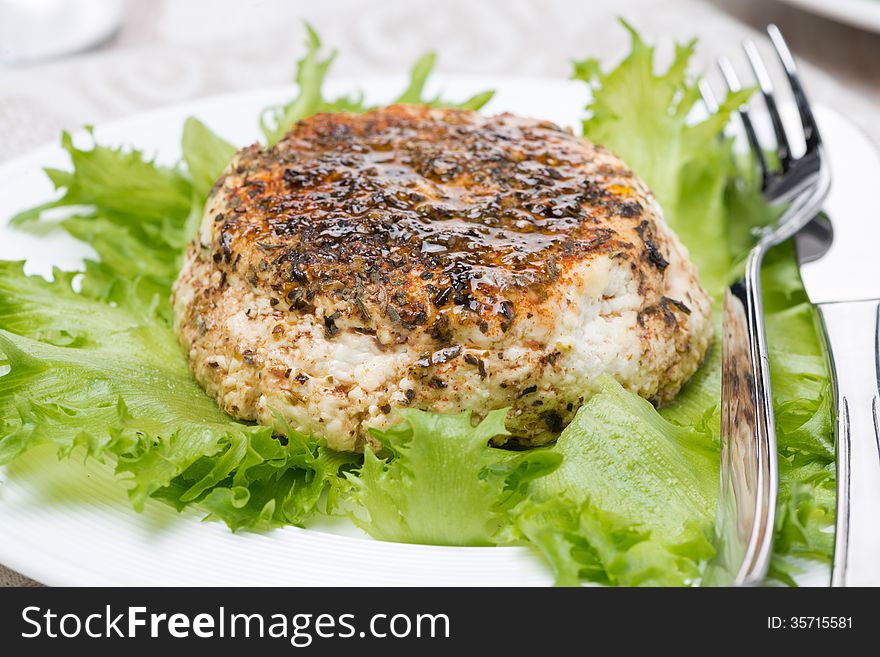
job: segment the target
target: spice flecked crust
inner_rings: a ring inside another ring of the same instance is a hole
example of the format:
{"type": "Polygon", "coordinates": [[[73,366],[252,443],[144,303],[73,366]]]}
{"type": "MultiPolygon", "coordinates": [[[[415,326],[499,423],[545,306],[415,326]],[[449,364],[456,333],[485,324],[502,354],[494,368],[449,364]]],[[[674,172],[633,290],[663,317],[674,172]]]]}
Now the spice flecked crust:
{"type": "Polygon", "coordinates": [[[659,403],[670,400],[698,368],[712,340],[711,303],[682,244],[664,222],[660,209],[647,187],[614,154],[550,123],[506,114],[490,117],[468,111],[397,105],[360,114],[320,114],[300,122],[273,148],[250,146],[240,151],[210,194],[202,222],[173,291],[175,326],[195,377],[231,416],[271,425],[277,412],[296,430],[322,438],[338,451],[378,446],[367,430],[399,422],[395,409],[410,407],[446,413],[470,411],[478,418],[493,409],[508,407],[507,426],[519,444],[540,444],[554,438],[596,388],[599,375],[608,374],[635,393],[659,403]]]}

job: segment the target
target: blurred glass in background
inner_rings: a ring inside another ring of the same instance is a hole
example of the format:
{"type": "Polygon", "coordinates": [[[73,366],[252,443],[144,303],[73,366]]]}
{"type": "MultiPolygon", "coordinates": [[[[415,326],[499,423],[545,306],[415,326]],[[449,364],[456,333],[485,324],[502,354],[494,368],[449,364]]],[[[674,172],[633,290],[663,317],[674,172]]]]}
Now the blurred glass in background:
{"type": "Polygon", "coordinates": [[[125,0],[0,0],[0,65],[19,65],[40,61],[90,49],[110,40],[122,26],[125,9],[125,0]]]}

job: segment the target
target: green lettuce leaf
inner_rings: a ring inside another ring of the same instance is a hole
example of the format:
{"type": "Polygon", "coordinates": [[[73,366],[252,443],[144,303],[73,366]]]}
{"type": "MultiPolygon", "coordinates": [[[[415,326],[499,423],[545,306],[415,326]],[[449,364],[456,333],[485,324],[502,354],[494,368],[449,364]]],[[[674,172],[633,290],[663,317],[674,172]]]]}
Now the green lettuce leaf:
{"type": "Polygon", "coordinates": [[[218,136],[203,123],[194,117],[189,117],[184,125],[181,147],[183,159],[186,163],[195,191],[201,199],[205,199],[216,182],[236,152],[236,147],[218,136]]]}
{"type": "Polygon", "coordinates": [[[189,240],[190,235],[183,235],[169,224],[169,218],[189,213],[191,198],[191,183],[180,169],[160,166],[144,157],[141,152],[95,145],[93,149],[81,149],[74,146],[71,135],[65,131],[62,136],[62,147],[69,153],[74,171],[47,169],[46,173],[57,189],[64,189],[64,194],[57,200],[19,214],[10,221],[15,226],[39,218],[44,210],[53,207],[84,205],[98,207],[109,220],[127,224],[127,217],[134,215],[141,219],[141,226],[129,226],[133,230],[139,230],[145,241],[154,240],[161,245],[181,246],[189,240]]]}
{"type": "Polygon", "coordinates": [[[517,528],[551,560],[560,584],[574,584],[583,579],[614,585],[688,585],[699,577],[701,563],[715,554],[710,539],[718,495],[718,447],[711,435],[675,425],[662,418],[650,403],[626,391],[610,377],[602,382],[601,390],[583,406],[551,451],[563,457],[561,467],[532,483],[527,500],[515,512],[517,528]]]}
{"type": "Polygon", "coordinates": [[[78,278],[81,294],[88,299],[127,308],[135,313],[155,315],[169,324],[171,312],[169,299],[171,286],[179,271],[184,247],[192,237],[194,230],[193,216],[202,208],[189,177],[178,167],[165,167],[148,160],[137,150],[114,148],[93,144],[91,148],[77,148],[69,134],[63,133],[61,144],[71,157],[72,171],[46,170],[49,177],[63,193],[57,200],[22,213],[11,219],[14,225],[34,225],[50,208],[70,208],[73,213],[56,222],[68,233],[91,246],[99,256],[97,261],[87,260],[85,270],[78,278]]]}
{"type": "Polygon", "coordinates": [[[543,476],[557,467],[561,459],[557,453],[540,449],[517,453],[487,446],[493,437],[507,434],[504,423],[507,409],[491,412],[478,426],[473,426],[468,414],[442,415],[408,409],[402,412],[404,422],[384,431],[373,431],[374,435],[391,454],[389,458],[381,458],[367,449],[363,466],[356,475],[348,475],[353,488],[352,499],[360,507],[351,514],[354,522],[372,536],[390,541],[447,545],[489,545],[501,541],[500,533],[507,523],[507,511],[524,497],[530,481],[543,476]]]}
{"type": "Polygon", "coordinates": [[[484,106],[495,95],[493,90],[481,92],[461,102],[452,102],[444,100],[440,95],[430,98],[424,98],[424,89],[428,78],[436,63],[436,54],[430,51],[418,59],[411,69],[409,85],[392,103],[427,105],[434,107],[444,107],[477,110],[484,106]]]}
{"type": "Polygon", "coordinates": [[[834,526],[836,505],[836,475],[833,433],[833,395],[827,361],[817,332],[818,320],[800,281],[793,246],[787,242],[771,252],[765,265],[763,285],[768,340],[771,345],[770,364],[779,457],[780,483],[773,562],[771,576],[786,584],[792,581],[783,574],[796,572],[799,567],[792,559],[810,559],[830,563],[833,552],[834,526]]]}
{"type": "Polygon", "coordinates": [[[323,111],[361,111],[363,104],[362,97],[343,97],[330,101],[324,99],[322,93],[323,82],[336,55],[336,50],[332,51],[326,58],[320,59],[321,40],[312,27],[306,23],[307,36],[305,56],[298,62],[295,80],[298,87],[298,96],[286,104],[267,108],[259,120],[268,145],[273,145],[299,120],[323,111]]]}
{"type": "Polygon", "coordinates": [[[731,258],[728,248],[724,202],[725,187],[733,173],[728,141],[719,145],[718,140],[732,112],[747,100],[751,90],[730,94],[724,99],[718,112],[697,123],[688,120],[700,97],[698,87],[688,74],[688,66],[697,41],[676,45],[674,60],[664,73],[656,73],[655,48],[646,44],[632,26],[622,21],[631,37],[631,53],[609,73],[603,73],[597,59],[574,62],[574,77],[590,84],[594,91],[583,126],[584,136],[611,149],[645,180],[655,195],[670,225],[691,249],[691,257],[699,267],[702,283],[712,294],[718,294],[728,283],[731,258]]]}
{"type": "MultiPolygon", "coordinates": [[[[321,40],[312,27],[307,24],[306,55],[298,62],[296,80],[298,95],[286,104],[272,106],[263,111],[260,122],[267,144],[271,146],[283,137],[297,121],[321,112],[362,112],[371,108],[364,104],[363,93],[352,96],[342,96],[330,101],[323,96],[322,86],[336,55],[335,49],[322,60],[320,56],[321,40]]],[[[416,62],[411,71],[409,84],[394,102],[478,110],[491,99],[494,92],[484,91],[460,102],[446,101],[439,96],[429,99],[424,98],[424,87],[436,61],[435,53],[427,53],[416,62]]]]}
{"type": "Polygon", "coordinates": [[[281,425],[274,430],[286,438],[286,445],[273,437],[273,429],[234,422],[193,380],[179,345],[164,321],[138,302],[119,305],[97,301],[73,290],[76,273],[56,270],[53,282],[24,274],[21,263],[0,261],[0,349],[10,370],[0,378],[0,463],[7,463],[34,445],[53,444],[61,457],[80,449],[90,458],[112,461],[128,486],[133,505],[139,509],[150,496],[174,502],[179,508],[204,499],[204,507],[234,528],[299,523],[315,508],[329,478],[335,478],[340,467],[351,462],[351,457],[338,458],[314,442],[281,425]]]}

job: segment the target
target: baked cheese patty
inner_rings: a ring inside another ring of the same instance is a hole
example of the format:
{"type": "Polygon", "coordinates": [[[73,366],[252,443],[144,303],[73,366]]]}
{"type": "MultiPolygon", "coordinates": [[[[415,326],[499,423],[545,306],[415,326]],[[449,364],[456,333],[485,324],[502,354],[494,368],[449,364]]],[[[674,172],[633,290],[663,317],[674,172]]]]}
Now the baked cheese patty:
{"type": "Polygon", "coordinates": [[[367,429],[396,423],[395,409],[409,407],[447,413],[470,411],[477,416],[508,406],[507,427],[519,443],[540,444],[557,435],[596,388],[598,376],[608,374],[630,390],[657,403],[670,400],[699,366],[711,341],[710,301],[682,244],[666,225],[660,208],[643,182],[609,151],[548,122],[505,114],[488,117],[469,111],[397,105],[360,114],[320,114],[299,123],[271,149],[255,145],[241,150],[215,186],[173,292],[175,326],[195,377],[233,417],[270,424],[278,412],[294,429],[323,438],[336,450],[360,450],[374,442],[367,429]]]}

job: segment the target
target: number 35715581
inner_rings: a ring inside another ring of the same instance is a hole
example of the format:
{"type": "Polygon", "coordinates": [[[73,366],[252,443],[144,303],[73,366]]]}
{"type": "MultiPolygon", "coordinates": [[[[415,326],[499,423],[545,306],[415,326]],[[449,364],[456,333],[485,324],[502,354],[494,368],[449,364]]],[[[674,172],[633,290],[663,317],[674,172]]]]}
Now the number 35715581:
{"type": "Polygon", "coordinates": [[[852,629],[852,617],[820,616],[797,616],[787,617],[769,616],[767,619],[767,625],[768,629],[852,629]]]}

